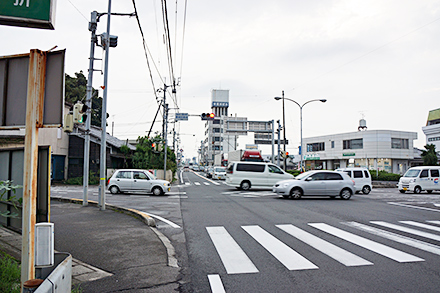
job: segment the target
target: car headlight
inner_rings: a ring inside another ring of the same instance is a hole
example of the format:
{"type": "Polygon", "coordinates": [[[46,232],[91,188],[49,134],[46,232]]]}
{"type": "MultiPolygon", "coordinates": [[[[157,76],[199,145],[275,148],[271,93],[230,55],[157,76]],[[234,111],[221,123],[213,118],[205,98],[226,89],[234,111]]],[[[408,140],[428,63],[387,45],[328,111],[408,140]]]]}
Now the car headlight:
{"type": "Polygon", "coordinates": [[[167,183],[162,184],[165,186],[166,186],[169,184],[167,183]]]}
{"type": "Polygon", "coordinates": [[[410,181],[408,182],[412,183],[416,182],[416,179],[410,179],[410,181]]]}

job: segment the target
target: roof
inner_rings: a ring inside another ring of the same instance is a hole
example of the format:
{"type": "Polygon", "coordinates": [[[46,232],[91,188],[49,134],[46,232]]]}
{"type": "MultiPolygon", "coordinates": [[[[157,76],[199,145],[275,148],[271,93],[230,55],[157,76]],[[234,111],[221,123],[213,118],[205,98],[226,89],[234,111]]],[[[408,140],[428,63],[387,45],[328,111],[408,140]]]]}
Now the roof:
{"type": "Polygon", "coordinates": [[[440,108],[438,109],[437,109],[429,111],[428,120],[427,119],[427,124],[428,126],[428,122],[436,120],[440,120],[440,108]]]}
{"type": "MultiPolygon", "coordinates": [[[[131,150],[136,150],[136,147],[132,145],[125,141],[119,139],[107,133],[106,138],[106,143],[113,146],[117,148],[119,148],[124,145],[128,145],[126,146],[131,150]]],[[[101,140],[101,129],[97,127],[92,125],[90,129],[90,134],[95,137],[101,140]]],[[[78,128],[81,132],[85,132],[85,128],[79,127],[78,128]]]]}

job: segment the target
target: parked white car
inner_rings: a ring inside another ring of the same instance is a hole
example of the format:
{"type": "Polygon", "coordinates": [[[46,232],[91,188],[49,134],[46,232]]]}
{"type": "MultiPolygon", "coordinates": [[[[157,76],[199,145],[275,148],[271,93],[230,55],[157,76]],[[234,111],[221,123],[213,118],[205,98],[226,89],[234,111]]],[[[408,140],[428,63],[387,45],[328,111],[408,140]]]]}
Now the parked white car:
{"type": "Polygon", "coordinates": [[[270,188],[278,181],[295,178],[294,176],[285,172],[277,166],[271,163],[238,161],[230,163],[226,171],[226,184],[243,190],[248,190],[251,188],[270,188]]]}
{"type": "Polygon", "coordinates": [[[342,168],[335,170],[337,171],[341,171],[347,173],[349,176],[354,182],[357,194],[360,190],[364,194],[369,194],[372,189],[372,181],[370,173],[368,169],[367,168],[357,167],[351,167],[347,168],[342,168]]]}
{"type": "Polygon", "coordinates": [[[121,169],[116,171],[108,181],[108,187],[109,191],[113,194],[124,192],[144,192],[153,193],[153,195],[162,195],[170,191],[171,186],[169,181],[157,179],[153,174],[146,170],[130,169],[121,169]]]}
{"type": "Polygon", "coordinates": [[[226,168],[224,167],[214,167],[214,168],[212,176],[213,179],[225,180],[226,176],[226,168]]]}
{"type": "Polygon", "coordinates": [[[419,167],[415,167],[408,169],[406,173],[399,179],[398,188],[401,193],[405,193],[407,191],[412,191],[417,194],[424,190],[431,194],[435,190],[440,190],[440,185],[439,181],[440,175],[440,166],[421,166],[419,167]]]}
{"type": "Polygon", "coordinates": [[[346,200],[350,199],[355,190],[354,183],[352,179],[344,172],[320,170],[316,170],[314,171],[309,171],[301,174],[292,179],[279,182],[274,185],[272,191],[286,198],[298,199],[304,196],[329,196],[333,198],[339,195],[342,199],[346,200]]]}

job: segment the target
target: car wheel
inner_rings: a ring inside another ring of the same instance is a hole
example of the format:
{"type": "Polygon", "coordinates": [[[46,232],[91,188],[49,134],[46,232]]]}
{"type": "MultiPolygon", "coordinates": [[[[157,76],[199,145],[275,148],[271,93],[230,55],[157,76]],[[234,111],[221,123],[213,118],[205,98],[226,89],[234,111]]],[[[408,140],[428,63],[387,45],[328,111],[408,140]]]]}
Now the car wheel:
{"type": "Polygon", "coordinates": [[[249,190],[251,187],[251,183],[248,181],[243,181],[240,186],[241,189],[245,191],[249,190]]]}
{"type": "Polygon", "coordinates": [[[118,194],[120,192],[118,187],[116,186],[111,186],[110,188],[110,192],[113,194],[118,194]]]}
{"type": "Polygon", "coordinates": [[[154,187],[152,190],[153,195],[158,196],[164,195],[163,194],[163,190],[159,187],[154,187]]]}
{"type": "Polygon", "coordinates": [[[405,193],[405,190],[399,190],[400,193],[405,193]]]}
{"type": "Polygon", "coordinates": [[[432,190],[427,190],[427,193],[430,193],[428,194],[432,193],[432,190]]]}
{"type": "Polygon", "coordinates": [[[295,188],[290,191],[290,197],[293,199],[299,199],[301,198],[303,194],[302,190],[298,188],[295,188]]]}
{"type": "Polygon", "coordinates": [[[340,197],[345,200],[347,200],[351,198],[352,194],[352,192],[348,189],[343,189],[340,194],[340,197]]]}
{"type": "Polygon", "coordinates": [[[414,189],[414,193],[416,194],[420,194],[421,192],[422,191],[420,186],[416,186],[414,189]]]}
{"type": "Polygon", "coordinates": [[[363,194],[369,194],[371,190],[371,188],[367,185],[363,187],[362,190],[363,194]]]}

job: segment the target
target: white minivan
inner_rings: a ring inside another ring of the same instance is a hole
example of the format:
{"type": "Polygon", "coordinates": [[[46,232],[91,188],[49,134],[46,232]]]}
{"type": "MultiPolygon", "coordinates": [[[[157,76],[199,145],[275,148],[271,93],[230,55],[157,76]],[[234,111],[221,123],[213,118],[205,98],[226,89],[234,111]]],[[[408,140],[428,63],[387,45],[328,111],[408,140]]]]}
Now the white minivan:
{"type": "Polygon", "coordinates": [[[271,188],[276,183],[280,181],[294,178],[294,176],[284,171],[274,164],[261,162],[253,162],[242,161],[238,162],[231,162],[226,171],[226,184],[243,190],[248,190],[251,188],[271,188]]]}
{"type": "Polygon", "coordinates": [[[439,180],[440,170],[440,166],[421,166],[417,167],[413,167],[407,170],[407,172],[399,179],[398,188],[401,193],[405,193],[407,191],[412,191],[417,194],[424,190],[430,193],[435,190],[440,190],[439,180]]]}
{"type": "Polygon", "coordinates": [[[336,170],[337,171],[342,171],[348,174],[352,179],[355,185],[356,193],[359,193],[361,190],[363,194],[369,194],[372,188],[372,181],[370,173],[367,168],[359,167],[349,167],[345,168],[341,168],[336,170]]]}

